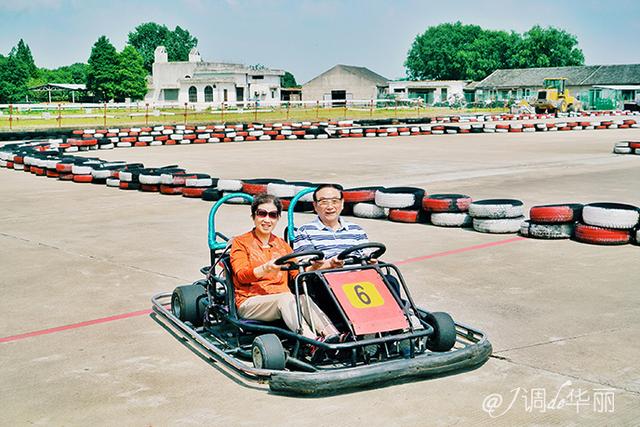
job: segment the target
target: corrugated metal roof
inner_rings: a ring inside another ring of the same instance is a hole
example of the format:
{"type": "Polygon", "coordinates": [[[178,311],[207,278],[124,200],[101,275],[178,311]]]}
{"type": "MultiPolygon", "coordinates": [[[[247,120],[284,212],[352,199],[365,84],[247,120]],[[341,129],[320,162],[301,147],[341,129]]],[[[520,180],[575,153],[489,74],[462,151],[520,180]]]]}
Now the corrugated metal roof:
{"type": "Polygon", "coordinates": [[[49,83],[47,84],[30,88],[32,90],[50,90],[48,89],[54,90],[58,89],[63,90],[86,90],[86,85],[82,84],[73,84],[59,83],[61,84],[55,83],[49,83]]]}
{"type": "Polygon", "coordinates": [[[476,89],[489,88],[508,88],[542,86],[544,78],[567,78],[567,86],[617,85],[640,84],[640,64],[625,64],[623,65],[603,65],[541,68],[515,69],[500,69],[495,71],[483,80],[472,84],[476,89]]]}

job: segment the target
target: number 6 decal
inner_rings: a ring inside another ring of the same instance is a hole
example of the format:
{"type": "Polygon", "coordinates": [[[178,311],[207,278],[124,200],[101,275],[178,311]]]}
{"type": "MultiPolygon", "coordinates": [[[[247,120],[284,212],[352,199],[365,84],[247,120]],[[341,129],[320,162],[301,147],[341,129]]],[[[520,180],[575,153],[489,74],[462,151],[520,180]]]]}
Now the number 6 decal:
{"type": "Polygon", "coordinates": [[[352,306],[356,308],[371,308],[384,305],[384,300],[372,282],[357,282],[355,283],[347,283],[342,286],[344,292],[352,306]]]}

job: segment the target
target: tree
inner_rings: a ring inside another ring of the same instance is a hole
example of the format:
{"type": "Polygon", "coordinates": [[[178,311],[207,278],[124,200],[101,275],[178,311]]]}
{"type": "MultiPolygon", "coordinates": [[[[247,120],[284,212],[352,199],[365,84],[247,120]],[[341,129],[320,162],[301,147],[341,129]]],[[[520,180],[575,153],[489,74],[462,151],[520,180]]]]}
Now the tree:
{"type": "Polygon", "coordinates": [[[186,61],[190,50],[197,45],[198,40],[187,31],[178,26],[172,31],[165,26],[152,22],[148,22],[137,26],[133,31],[128,34],[128,44],[136,48],[143,58],[143,64],[145,69],[149,72],[151,72],[154,59],[154,52],[157,47],[163,44],[167,49],[169,61],[186,61]]]}
{"type": "Polygon", "coordinates": [[[584,57],[577,45],[576,37],[565,32],[551,27],[546,29],[535,26],[523,35],[513,32],[485,30],[475,25],[467,25],[458,22],[442,24],[428,28],[423,34],[416,36],[408,53],[405,65],[409,79],[426,79],[481,80],[496,69],[506,68],[545,67],[573,65],[580,65],[584,63],[584,57]]]}
{"type": "Polygon", "coordinates": [[[568,33],[563,30],[551,27],[543,28],[537,25],[526,32],[516,46],[515,53],[509,60],[509,65],[513,68],[546,67],[573,66],[584,64],[584,56],[582,51],[578,47],[578,42],[576,36],[568,33]]]}
{"type": "Polygon", "coordinates": [[[133,46],[127,45],[119,56],[119,62],[120,64],[118,72],[116,95],[119,99],[128,98],[135,100],[143,99],[147,92],[146,72],[143,66],[143,58],[133,46]]]}
{"type": "Polygon", "coordinates": [[[178,26],[173,31],[169,33],[165,42],[165,47],[167,48],[168,58],[169,61],[187,61],[189,56],[191,49],[197,46],[198,40],[187,31],[178,26]]]}
{"type": "Polygon", "coordinates": [[[285,88],[298,87],[298,85],[294,77],[290,72],[286,71],[285,72],[284,76],[281,77],[281,87],[285,88]]]}
{"type": "Polygon", "coordinates": [[[12,53],[18,61],[22,62],[26,67],[30,77],[36,77],[38,74],[38,69],[34,62],[33,56],[29,47],[21,38],[16,47],[12,49],[12,53]]]}
{"type": "Polygon", "coordinates": [[[28,93],[29,67],[28,63],[23,62],[17,55],[17,48],[14,47],[11,51],[7,58],[0,55],[0,103],[5,103],[24,102],[28,93]]]}
{"type": "Polygon", "coordinates": [[[117,92],[118,80],[118,72],[120,64],[117,52],[115,48],[106,36],[101,36],[93,46],[88,62],[89,67],[87,75],[87,89],[93,92],[96,97],[102,101],[107,101],[113,99],[117,92]]]}

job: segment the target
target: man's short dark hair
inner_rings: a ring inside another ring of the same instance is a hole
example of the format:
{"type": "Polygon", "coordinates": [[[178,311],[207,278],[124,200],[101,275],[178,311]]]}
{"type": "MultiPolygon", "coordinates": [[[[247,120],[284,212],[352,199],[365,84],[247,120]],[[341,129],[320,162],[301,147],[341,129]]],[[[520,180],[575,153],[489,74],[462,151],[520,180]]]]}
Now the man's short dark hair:
{"type": "Polygon", "coordinates": [[[253,197],[253,201],[251,205],[251,214],[252,218],[254,218],[259,205],[267,203],[273,203],[277,210],[278,216],[280,216],[282,211],[282,204],[279,198],[275,196],[264,193],[261,193],[253,197]]]}
{"type": "Polygon", "coordinates": [[[344,198],[343,197],[343,187],[339,184],[328,183],[324,184],[320,184],[316,189],[313,194],[313,198],[314,202],[317,202],[317,193],[321,190],[327,188],[332,188],[338,190],[340,194],[340,199],[344,198]]]}

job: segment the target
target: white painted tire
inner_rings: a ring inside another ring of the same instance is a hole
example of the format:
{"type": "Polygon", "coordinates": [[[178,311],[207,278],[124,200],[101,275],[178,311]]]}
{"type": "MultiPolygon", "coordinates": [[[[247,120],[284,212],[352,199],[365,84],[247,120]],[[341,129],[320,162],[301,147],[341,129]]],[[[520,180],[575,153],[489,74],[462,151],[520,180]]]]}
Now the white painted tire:
{"type": "Polygon", "coordinates": [[[208,178],[189,178],[185,180],[185,186],[188,187],[195,187],[199,188],[206,187],[210,187],[213,185],[213,181],[210,177],[208,178]]]}
{"type": "MultiPolygon", "coordinates": [[[[405,208],[414,207],[416,204],[416,195],[410,192],[402,193],[393,193],[385,192],[381,190],[377,190],[375,194],[375,201],[376,205],[385,208],[405,208]]],[[[421,196],[419,201],[421,204],[422,198],[421,196]]]]}
{"type": "Polygon", "coordinates": [[[633,151],[633,149],[629,147],[614,147],[613,152],[617,154],[631,154],[633,151]]]}
{"type": "Polygon", "coordinates": [[[142,184],[156,185],[161,183],[161,175],[157,174],[158,175],[152,175],[140,174],[139,177],[139,182],[142,184]]]}
{"type": "Polygon", "coordinates": [[[370,203],[364,203],[354,203],[353,210],[353,215],[357,217],[364,218],[377,219],[382,218],[386,218],[388,214],[388,210],[374,204],[370,203]]]}
{"type": "Polygon", "coordinates": [[[630,229],[637,225],[640,218],[640,214],[637,207],[630,205],[614,203],[592,203],[584,206],[583,211],[583,222],[588,225],[596,226],[605,228],[624,229],[630,229]]]}
{"type": "Polygon", "coordinates": [[[495,219],[473,218],[473,227],[475,231],[486,233],[496,234],[517,233],[520,229],[521,225],[524,220],[524,216],[521,216],[513,218],[501,218],[495,219]]]}
{"type": "Polygon", "coordinates": [[[288,197],[294,197],[296,193],[296,185],[277,183],[268,183],[266,190],[267,194],[273,195],[279,198],[288,197]]]}
{"type": "MultiPolygon", "coordinates": [[[[224,203],[233,204],[249,204],[247,200],[241,197],[235,197],[230,199],[229,199],[224,203]]],[[[223,192],[223,196],[233,193],[234,192],[223,192]]]]}
{"type": "Polygon", "coordinates": [[[242,180],[226,179],[219,179],[216,188],[224,192],[238,192],[242,191],[242,180]]]}
{"type": "Polygon", "coordinates": [[[522,222],[520,229],[520,234],[524,236],[542,239],[564,239],[571,238],[573,235],[575,227],[575,222],[560,223],[552,224],[545,224],[533,223],[528,220],[522,222]]]}
{"type": "Polygon", "coordinates": [[[474,218],[496,219],[505,218],[515,218],[523,216],[524,211],[522,201],[511,199],[487,199],[472,202],[469,207],[469,214],[474,218]]]}
{"type": "Polygon", "coordinates": [[[106,181],[106,185],[110,187],[119,187],[120,181],[118,178],[107,178],[106,181]]]}
{"type": "Polygon", "coordinates": [[[431,213],[430,220],[433,225],[444,227],[468,227],[472,226],[472,218],[467,212],[457,213],[446,212],[442,213],[431,213]]]}

